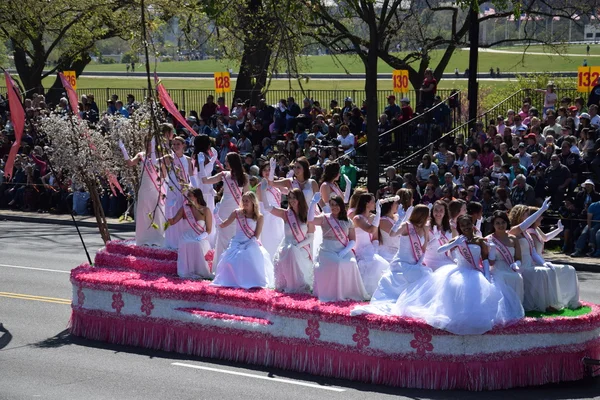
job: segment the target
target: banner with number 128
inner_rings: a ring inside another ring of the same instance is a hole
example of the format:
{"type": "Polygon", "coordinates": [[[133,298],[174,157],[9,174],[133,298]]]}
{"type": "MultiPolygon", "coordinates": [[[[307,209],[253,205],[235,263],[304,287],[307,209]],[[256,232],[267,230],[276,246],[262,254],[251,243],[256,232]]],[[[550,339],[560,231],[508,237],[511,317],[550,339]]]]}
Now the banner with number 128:
{"type": "Polygon", "coordinates": [[[230,76],[229,72],[215,72],[214,74],[215,86],[215,92],[220,93],[227,93],[231,92],[231,83],[230,76]]]}

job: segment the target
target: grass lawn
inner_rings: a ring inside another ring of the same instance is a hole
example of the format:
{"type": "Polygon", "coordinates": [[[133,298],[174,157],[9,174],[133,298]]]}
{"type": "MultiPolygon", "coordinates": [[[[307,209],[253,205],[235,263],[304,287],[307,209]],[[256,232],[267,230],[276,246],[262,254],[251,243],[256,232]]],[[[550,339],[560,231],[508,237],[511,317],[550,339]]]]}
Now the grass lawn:
{"type": "MultiPolygon", "coordinates": [[[[583,57],[564,57],[556,55],[526,55],[524,59],[519,54],[507,54],[480,52],[479,57],[479,72],[488,72],[490,67],[500,68],[501,72],[517,72],[576,71],[578,66],[582,65],[583,57]]],[[[328,56],[314,56],[302,57],[302,73],[344,73],[345,71],[339,64],[344,64],[350,73],[364,73],[363,63],[357,57],[349,55],[339,56],[339,62],[328,56]]],[[[223,71],[231,68],[237,71],[238,67],[237,63],[228,61],[203,60],[197,61],[163,62],[157,64],[157,72],[208,72],[223,71]]],[[[457,67],[462,72],[468,67],[469,51],[456,50],[451,59],[445,72],[452,73],[457,67]]],[[[125,64],[91,64],[86,68],[86,72],[99,71],[120,71],[125,72],[125,64]]],[[[592,52],[593,56],[588,58],[588,65],[600,65],[600,46],[592,44],[592,52]]],[[[436,50],[431,53],[432,64],[436,65],[443,53],[441,50],[436,50]]],[[[379,60],[378,71],[384,73],[392,72],[392,68],[383,62],[379,60]]],[[[572,46],[572,54],[585,54],[585,46],[572,46]]],[[[544,52],[544,48],[540,46],[531,46],[527,52],[544,52]]],[[[512,51],[522,51],[524,47],[513,47],[505,49],[512,51]]],[[[565,54],[571,53],[571,48],[565,48],[565,54]]],[[[136,69],[141,70],[141,66],[136,69]]]]}
{"type": "Polygon", "coordinates": [[[569,309],[565,309],[555,312],[550,313],[550,312],[543,313],[534,311],[526,312],[526,317],[539,318],[564,317],[576,317],[587,314],[591,312],[591,307],[586,306],[573,310],[569,309]]]}

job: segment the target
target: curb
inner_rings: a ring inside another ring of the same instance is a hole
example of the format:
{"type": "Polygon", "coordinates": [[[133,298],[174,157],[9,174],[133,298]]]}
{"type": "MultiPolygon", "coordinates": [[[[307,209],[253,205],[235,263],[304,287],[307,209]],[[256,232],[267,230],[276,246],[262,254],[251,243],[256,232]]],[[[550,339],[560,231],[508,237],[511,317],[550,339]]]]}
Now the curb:
{"type": "MultiPolygon", "coordinates": [[[[0,213],[0,220],[37,223],[59,225],[73,225],[72,219],[57,219],[38,217],[27,215],[9,215],[0,213]]],[[[135,223],[130,222],[122,223],[108,222],[107,225],[109,230],[126,231],[135,231],[135,223]]],[[[77,221],[77,225],[83,227],[98,228],[95,220],[91,221],[77,221]]]]}
{"type": "MultiPolygon", "coordinates": [[[[600,273],[600,259],[592,259],[594,263],[587,262],[583,262],[583,260],[578,258],[574,258],[564,254],[558,253],[550,253],[552,256],[545,258],[550,262],[560,265],[561,264],[573,266],[577,271],[586,272],[591,272],[600,273]]],[[[589,260],[586,257],[585,260],[589,260]]]]}

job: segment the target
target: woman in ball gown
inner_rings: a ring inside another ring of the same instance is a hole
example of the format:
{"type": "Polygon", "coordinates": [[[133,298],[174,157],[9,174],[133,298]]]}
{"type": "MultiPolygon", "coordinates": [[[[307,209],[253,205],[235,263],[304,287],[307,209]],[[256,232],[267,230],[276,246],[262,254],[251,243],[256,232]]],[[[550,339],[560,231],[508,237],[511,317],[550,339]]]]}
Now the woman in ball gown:
{"type": "Polygon", "coordinates": [[[367,313],[386,315],[391,315],[399,296],[413,283],[425,276],[426,277],[432,274],[432,270],[423,264],[427,244],[430,240],[429,235],[429,229],[426,225],[430,209],[424,205],[416,205],[407,221],[398,220],[392,228],[391,235],[400,237],[398,250],[390,265],[390,269],[383,274],[372,297],[369,305],[359,306],[352,310],[351,315],[367,313]]]}
{"type": "Polygon", "coordinates": [[[344,174],[344,178],[346,181],[346,190],[343,192],[338,185],[337,182],[340,177],[340,165],[336,162],[330,162],[324,166],[324,171],[319,190],[321,195],[321,200],[320,204],[324,213],[330,213],[329,206],[329,199],[332,195],[336,195],[343,199],[345,204],[349,202],[351,191],[351,182],[344,174]]]}
{"type": "Polygon", "coordinates": [[[135,239],[136,245],[141,246],[146,245],[164,247],[165,235],[164,227],[166,219],[165,214],[165,207],[166,191],[158,171],[158,163],[155,150],[156,148],[155,139],[153,138],[147,143],[146,152],[140,152],[131,160],[129,156],[124,144],[119,140],[119,146],[124,157],[127,165],[131,167],[141,163],[141,169],[140,186],[137,194],[135,210],[135,239]]]}
{"type": "Polygon", "coordinates": [[[320,194],[316,193],[311,201],[309,208],[308,221],[323,227],[323,241],[320,247],[314,270],[314,284],[313,293],[320,301],[329,302],[349,299],[356,300],[365,300],[368,296],[364,287],[355,257],[352,250],[355,244],[355,234],[352,222],[347,219],[344,201],[340,196],[332,195],[329,200],[329,207],[332,212],[314,216],[315,208],[321,199],[320,194]]]}
{"type": "Polygon", "coordinates": [[[429,229],[430,241],[426,248],[423,263],[429,268],[434,271],[448,264],[454,264],[454,259],[450,256],[450,252],[438,252],[438,248],[448,243],[452,238],[452,233],[447,205],[443,200],[437,200],[433,205],[430,211],[429,222],[429,229]]]}
{"type": "Polygon", "coordinates": [[[241,201],[241,208],[234,210],[225,221],[221,222],[220,227],[224,228],[234,223],[235,235],[231,240],[227,249],[220,258],[212,285],[217,286],[248,289],[262,287],[273,287],[274,281],[274,271],[270,256],[258,240],[263,226],[263,217],[260,213],[257,197],[253,192],[249,191],[243,194],[241,201]]]}
{"type": "Polygon", "coordinates": [[[216,205],[213,214],[216,224],[218,225],[214,259],[214,264],[218,266],[218,262],[221,255],[229,245],[230,240],[234,235],[236,230],[235,225],[229,225],[221,226],[221,222],[228,218],[241,204],[242,194],[248,191],[248,178],[244,171],[241,159],[238,153],[231,152],[226,155],[225,170],[210,177],[202,177],[202,183],[211,185],[222,181],[224,182],[223,195],[220,202],[216,205]]]}
{"type": "Polygon", "coordinates": [[[207,206],[203,196],[202,190],[198,188],[192,188],[187,195],[187,204],[183,205],[173,218],[169,220],[170,225],[175,225],[179,220],[184,219],[184,232],[179,240],[177,264],[177,272],[180,277],[189,278],[202,278],[207,279],[212,277],[211,268],[211,261],[207,260],[207,256],[211,250],[208,237],[212,229],[212,214],[207,206]]]}
{"type": "Polygon", "coordinates": [[[430,276],[423,278],[416,282],[398,298],[394,311],[397,316],[423,319],[431,326],[459,335],[482,334],[498,326],[504,326],[515,322],[524,317],[524,311],[520,301],[513,290],[504,285],[501,281],[492,283],[490,278],[485,276],[485,271],[489,272],[488,249],[487,243],[483,238],[474,236],[474,226],[471,216],[465,215],[457,219],[457,231],[461,235],[438,249],[439,253],[454,250],[457,260],[457,265],[447,265],[438,269],[430,276]]]}
{"type": "MultiPolygon", "coordinates": [[[[307,223],[308,206],[303,193],[299,188],[294,188],[288,194],[288,208],[284,209],[266,204],[266,212],[284,222],[284,235],[275,255],[274,262],[275,290],[290,293],[309,293],[313,284],[313,262],[311,245],[314,234],[314,225],[307,223]]],[[[267,181],[263,180],[260,188],[265,196],[267,181]]]]}
{"type": "MultiPolygon", "coordinates": [[[[215,197],[216,193],[212,184],[205,184],[202,182],[202,178],[211,176],[215,166],[218,162],[218,153],[215,149],[211,147],[211,142],[209,137],[205,135],[199,135],[194,138],[194,155],[193,157],[196,161],[195,167],[196,173],[191,176],[191,186],[202,189],[205,202],[212,215],[215,205],[215,197]]],[[[214,228],[209,235],[208,238],[211,247],[215,247],[216,237],[216,231],[214,228]]]]}
{"type": "Polygon", "coordinates": [[[389,270],[390,264],[377,253],[377,249],[379,244],[378,237],[378,230],[381,217],[381,205],[379,201],[376,203],[373,194],[369,193],[365,193],[360,196],[356,209],[354,218],[352,220],[354,227],[356,239],[355,252],[357,261],[363,282],[368,295],[371,296],[376,289],[379,281],[384,272],[389,270]],[[370,215],[373,210],[377,211],[375,215],[370,215]]]}
{"type": "MultiPolygon", "coordinates": [[[[308,201],[312,199],[313,195],[319,191],[319,186],[316,181],[310,178],[310,165],[306,157],[298,157],[293,165],[293,176],[288,178],[274,180],[269,184],[286,192],[296,188],[300,189],[304,193],[304,198],[308,201]]],[[[314,238],[312,245],[313,259],[316,259],[318,250],[322,241],[322,230],[319,226],[315,227],[314,238]]],[[[274,177],[275,170],[273,167],[275,160],[273,157],[271,162],[270,160],[271,170],[274,177]]]]}
{"type": "MultiPolygon", "coordinates": [[[[257,190],[257,195],[260,207],[260,211],[264,219],[264,226],[268,228],[263,230],[260,239],[263,245],[270,255],[272,260],[277,252],[277,250],[284,236],[284,221],[266,210],[269,208],[281,206],[281,199],[282,195],[280,189],[268,184],[265,191],[257,190]]],[[[263,182],[268,182],[267,178],[274,172],[269,163],[263,163],[259,169],[259,177],[263,178],[263,182]]],[[[272,176],[270,181],[273,181],[272,176]]]]}
{"type": "Polygon", "coordinates": [[[399,247],[400,236],[391,236],[392,228],[399,219],[401,215],[398,215],[399,199],[398,195],[381,200],[381,220],[379,226],[379,241],[378,254],[389,263],[393,258],[397,252],[399,247]]]}
{"type": "Polygon", "coordinates": [[[518,240],[514,235],[509,234],[510,224],[509,219],[505,211],[496,210],[492,217],[492,224],[494,232],[486,238],[487,240],[495,246],[496,250],[495,260],[493,262],[491,273],[494,279],[502,281],[514,290],[521,302],[524,300],[524,285],[523,278],[520,273],[521,259],[521,252],[518,240]]]}
{"type": "MultiPolygon", "coordinates": [[[[581,307],[579,296],[579,284],[576,270],[571,265],[560,265],[544,261],[543,265],[554,269],[556,273],[558,284],[558,302],[559,306],[571,309],[576,309],[581,307]]],[[[543,256],[544,244],[558,235],[564,228],[560,219],[556,229],[546,234],[542,231],[540,226],[544,216],[540,216],[527,231],[533,240],[537,254],[539,254],[543,260],[543,256]]],[[[534,207],[530,207],[530,213],[535,213],[538,209],[534,207]]]]}

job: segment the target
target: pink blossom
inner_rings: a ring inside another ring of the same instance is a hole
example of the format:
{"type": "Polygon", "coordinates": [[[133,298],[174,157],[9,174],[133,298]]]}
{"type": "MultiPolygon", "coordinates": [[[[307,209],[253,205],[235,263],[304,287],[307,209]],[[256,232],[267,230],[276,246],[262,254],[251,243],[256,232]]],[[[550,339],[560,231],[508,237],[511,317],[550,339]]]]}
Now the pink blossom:
{"type": "Polygon", "coordinates": [[[121,310],[124,306],[124,302],[122,298],[122,294],[120,293],[113,293],[112,297],[113,301],[111,305],[113,309],[115,309],[118,315],[119,313],[120,315],[121,310]]]}
{"type": "Polygon", "coordinates": [[[141,305],[140,310],[148,316],[149,316],[154,308],[154,305],[153,305],[151,296],[147,295],[143,295],[141,298],[141,305]]]}
{"type": "Polygon", "coordinates": [[[308,325],[305,331],[306,335],[309,337],[310,341],[315,341],[319,339],[320,338],[319,321],[316,319],[310,319],[307,321],[308,325]]]}
{"type": "Polygon", "coordinates": [[[370,345],[369,334],[369,329],[363,326],[357,326],[356,328],[356,332],[352,337],[353,341],[357,343],[358,350],[359,349],[364,349],[362,348],[367,347],[370,345]]]}
{"type": "Polygon", "coordinates": [[[77,292],[77,300],[78,300],[77,304],[80,308],[81,307],[84,305],[85,299],[85,295],[81,287],[78,287],[77,292]]]}
{"type": "Polygon", "coordinates": [[[419,356],[424,356],[427,351],[431,351],[435,348],[431,343],[432,337],[430,334],[422,332],[415,332],[415,339],[410,342],[411,347],[416,349],[419,356]]]}

